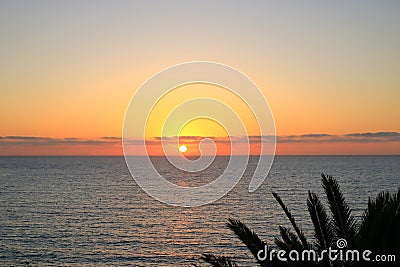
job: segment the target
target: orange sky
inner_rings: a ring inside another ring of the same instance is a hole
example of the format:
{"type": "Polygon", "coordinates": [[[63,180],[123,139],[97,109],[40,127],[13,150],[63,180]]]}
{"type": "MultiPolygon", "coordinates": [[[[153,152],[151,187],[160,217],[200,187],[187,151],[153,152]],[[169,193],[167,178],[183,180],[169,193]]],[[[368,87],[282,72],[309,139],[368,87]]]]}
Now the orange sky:
{"type": "MultiPolygon", "coordinates": [[[[205,60],[227,64],[243,72],[256,83],[269,103],[274,117],[278,139],[277,154],[400,154],[400,110],[398,106],[400,95],[400,55],[397,50],[400,45],[398,3],[366,3],[361,6],[341,3],[319,4],[254,3],[250,6],[243,3],[213,3],[212,8],[206,3],[160,3],[156,5],[128,3],[118,5],[102,2],[95,6],[88,3],[68,2],[62,7],[55,2],[28,2],[23,5],[11,1],[0,3],[0,32],[2,36],[0,47],[0,107],[0,155],[121,155],[121,139],[124,114],[131,98],[143,82],[151,76],[167,67],[188,61],[205,60]],[[328,136],[307,136],[324,134],[328,136]]],[[[167,113],[184,100],[196,97],[212,97],[222,100],[239,114],[249,135],[260,135],[251,112],[237,97],[215,86],[193,85],[183,87],[164,97],[150,115],[146,135],[148,140],[174,132],[174,122],[161,131],[167,113]]],[[[181,131],[181,136],[208,136],[218,138],[226,137],[226,130],[206,119],[188,123],[181,131]]],[[[230,146],[216,141],[220,154],[226,154],[230,146]]],[[[240,138],[244,133],[230,125],[234,130],[231,138],[240,138]]],[[[154,154],[159,154],[158,147],[148,148],[154,154]]],[[[187,153],[195,153],[196,148],[191,146],[187,153]]]]}

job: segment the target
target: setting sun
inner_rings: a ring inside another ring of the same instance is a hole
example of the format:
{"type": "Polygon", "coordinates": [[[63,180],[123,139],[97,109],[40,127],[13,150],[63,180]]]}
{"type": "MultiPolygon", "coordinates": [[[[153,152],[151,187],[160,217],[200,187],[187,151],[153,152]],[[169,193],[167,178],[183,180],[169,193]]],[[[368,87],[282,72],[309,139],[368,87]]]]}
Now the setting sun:
{"type": "Polygon", "coordinates": [[[186,145],[182,145],[180,146],[179,147],[179,151],[183,153],[187,151],[187,146],[186,145]]]}

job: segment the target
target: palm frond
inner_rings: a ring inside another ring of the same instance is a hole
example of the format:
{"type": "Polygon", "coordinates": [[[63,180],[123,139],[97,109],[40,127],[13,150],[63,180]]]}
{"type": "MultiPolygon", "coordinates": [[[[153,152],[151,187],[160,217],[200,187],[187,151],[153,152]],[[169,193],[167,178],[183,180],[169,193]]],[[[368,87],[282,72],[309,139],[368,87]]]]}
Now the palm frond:
{"type": "Polygon", "coordinates": [[[358,243],[360,247],[369,249],[378,252],[386,252],[391,251],[396,248],[400,248],[400,216],[399,212],[400,202],[400,188],[396,194],[391,194],[388,192],[382,192],[373,200],[370,198],[368,202],[368,207],[365,212],[362,220],[358,234],[358,243]]]}
{"type": "Polygon", "coordinates": [[[333,230],[333,226],[321,202],[316,194],[309,191],[309,196],[307,202],[308,209],[312,221],[314,226],[315,237],[317,241],[316,246],[319,251],[330,248],[333,243],[334,237],[333,230]]]}
{"type": "Polygon", "coordinates": [[[266,261],[260,261],[257,256],[257,255],[260,250],[264,250],[267,245],[265,242],[260,239],[256,233],[248,228],[245,224],[240,221],[235,219],[229,218],[227,224],[227,225],[239,238],[247,247],[260,265],[261,266],[268,266],[268,261],[267,263],[268,258],[266,261]]]}
{"type": "Polygon", "coordinates": [[[279,195],[277,193],[273,192],[272,193],[272,194],[279,204],[284,211],[286,215],[291,223],[297,235],[301,242],[302,246],[304,249],[308,249],[310,247],[302,231],[297,225],[294,218],[289,210],[283,202],[279,195]]]}
{"type": "Polygon", "coordinates": [[[203,260],[211,265],[215,267],[238,267],[230,258],[223,256],[217,256],[210,254],[203,254],[200,259],[203,260]]]}
{"type": "Polygon", "coordinates": [[[349,248],[352,248],[354,243],[355,237],[357,231],[357,227],[356,222],[352,214],[350,207],[348,206],[337,182],[332,176],[321,174],[322,178],[322,183],[326,194],[333,219],[333,226],[334,233],[337,238],[344,238],[347,242],[349,248]]]}
{"type": "Polygon", "coordinates": [[[281,239],[277,238],[275,238],[275,243],[279,248],[288,252],[291,250],[298,250],[298,251],[302,250],[302,245],[299,240],[296,234],[291,231],[285,227],[281,226],[279,226],[280,231],[281,239]]]}

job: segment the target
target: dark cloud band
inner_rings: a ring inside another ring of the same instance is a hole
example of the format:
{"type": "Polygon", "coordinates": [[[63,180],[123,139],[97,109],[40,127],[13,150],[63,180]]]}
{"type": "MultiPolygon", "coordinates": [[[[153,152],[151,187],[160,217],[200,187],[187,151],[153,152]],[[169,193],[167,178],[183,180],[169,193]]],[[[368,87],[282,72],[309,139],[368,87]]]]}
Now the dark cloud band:
{"type": "MultiPolygon", "coordinates": [[[[262,143],[273,142],[276,137],[278,143],[322,143],[345,142],[371,143],[384,142],[400,142],[400,132],[366,132],[364,133],[352,133],[340,135],[324,134],[305,134],[301,135],[273,136],[251,136],[245,137],[241,136],[227,137],[215,137],[211,136],[207,137],[196,136],[166,137],[162,138],[166,142],[172,142],[178,138],[184,142],[197,143],[204,138],[209,138],[213,140],[217,143],[227,143],[231,142],[244,143],[248,142],[253,143],[262,143]]],[[[120,144],[122,139],[119,137],[108,136],[95,139],[69,138],[55,138],[47,137],[25,136],[0,136],[0,145],[111,145],[120,144]]],[[[161,141],[161,137],[155,137],[146,141],[146,144],[151,145],[159,144],[161,141]]],[[[135,144],[142,144],[143,140],[130,139],[125,141],[135,144]]]]}

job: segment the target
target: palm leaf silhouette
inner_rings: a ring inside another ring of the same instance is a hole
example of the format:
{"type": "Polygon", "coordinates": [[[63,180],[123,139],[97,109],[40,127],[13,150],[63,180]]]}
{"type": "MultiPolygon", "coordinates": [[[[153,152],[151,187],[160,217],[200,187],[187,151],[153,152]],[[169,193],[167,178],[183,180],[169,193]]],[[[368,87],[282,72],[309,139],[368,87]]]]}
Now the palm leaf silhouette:
{"type": "Polygon", "coordinates": [[[332,224],[321,202],[316,194],[309,191],[309,197],[307,201],[307,204],[311,219],[313,223],[314,227],[315,237],[317,241],[316,248],[320,251],[328,248],[332,246],[334,238],[333,229],[332,224]]]}
{"type": "MultiPolygon", "coordinates": [[[[337,182],[332,176],[322,174],[322,183],[328,202],[331,216],[328,215],[318,196],[312,192],[308,193],[307,207],[314,227],[315,244],[308,243],[306,238],[302,231],[297,225],[293,216],[277,193],[271,192],[287,216],[295,232],[280,226],[280,238],[275,238],[275,245],[280,249],[288,252],[294,250],[299,252],[311,249],[315,247],[318,253],[335,245],[335,241],[340,238],[345,238],[350,248],[359,250],[368,249],[376,254],[387,255],[395,255],[397,260],[400,256],[400,187],[397,193],[393,194],[382,192],[374,199],[370,199],[359,228],[352,214],[349,206],[348,206],[337,182]]],[[[266,243],[259,238],[257,234],[240,221],[230,218],[227,225],[248,248],[260,266],[271,266],[275,267],[286,266],[296,266],[300,267],[309,266],[358,266],[376,266],[376,262],[344,262],[336,261],[332,262],[326,259],[320,262],[307,261],[299,262],[277,260],[276,254],[271,260],[261,261],[257,259],[258,252],[265,249],[266,243]]],[[[205,254],[201,258],[213,266],[222,267],[238,266],[229,258],[205,254]]],[[[385,266],[399,266],[394,262],[386,262],[385,266]]],[[[271,247],[268,247],[268,253],[271,253],[271,247]]]]}
{"type": "Polygon", "coordinates": [[[351,213],[351,210],[347,204],[338,184],[336,180],[332,176],[321,174],[322,178],[322,183],[326,194],[333,219],[333,230],[337,238],[344,238],[347,242],[349,248],[352,248],[355,240],[355,236],[357,231],[357,228],[355,220],[351,213]]]}
{"type": "MultiPolygon", "coordinates": [[[[332,247],[334,238],[333,229],[332,224],[321,202],[316,194],[309,191],[309,196],[307,202],[307,204],[311,219],[313,223],[314,227],[314,234],[316,239],[316,243],[315,248],[316,246],[318,252],[321,253],[321,251],[326,250],[330,247],[332,247]]],[[[325,258],[325,264],[329,266],[335,266],[330,260],[326,259],[325,258]]]]}
{"type": "Polygon", "coordinates": [[[359,246],[368,249],[378,252],[387,252],[400,247],[400,187],[398,192],[392,195],[388,192],[381,192],[375,200],[369,199],[368,203],[368,207],[364,214],[360,227],[358,241],[359,246]]]}
{"type": "Polygon", "coordinates": [[[268,266],[267,260],[265,261],[260,261],[257,257],[257,255],[260,250],[264,250],[267,245],[265,242],[260,239],[256,233],[248,228],[245,224],[240,221],[235,219],[229,218],[228,221],[227,225],[238,237],[247,247],[253,255],[261,267],[262,266],[268,266]]]}
{"type": "Polygon", "coordinates": [[[292,232],[288,229],[286,227],[280,226],[279,225],[280,231],[281,239],[277,238],[275,238],[275,243],[279,248],[288,252],[288,251],[292,250],[296,250],[300,251],[303,248],[296,234],[292,232]]]}
{"type": "Polygon", "coordinates": [[[285,213],[292,225],[297,235],[301,242],[303,248],[305,249],[310,247],[302,231],[297,225],[294,218],[289,210],[283,202],[279,195],[277,193],[273,192],[272,193],[272,194],[279,204],[285,213]]]}

